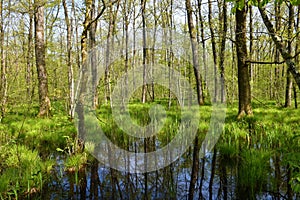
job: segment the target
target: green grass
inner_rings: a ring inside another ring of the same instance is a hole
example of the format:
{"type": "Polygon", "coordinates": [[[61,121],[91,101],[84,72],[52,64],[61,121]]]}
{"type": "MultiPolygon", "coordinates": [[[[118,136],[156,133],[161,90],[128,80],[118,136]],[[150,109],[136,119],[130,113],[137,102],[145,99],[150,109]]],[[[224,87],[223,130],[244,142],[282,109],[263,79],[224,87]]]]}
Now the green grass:
{"type": "Polygon", "coordinates": [[[53,116],[50,118],[36,118],[37,108],[38,107],[30,105],[20,105],[7,113],[7,114],[0,124],[0,157],[1,161],[0,166],[0,198],[22,198],[28,196],[37,195],[42,194],[43,184],[51,179],[51,169],[56,163],[52,156],[57,153],[55,148],[64,148],[66,145],[66,140],[64,136],[76,137],[76,132],[73,123],[69,121],[66,114],[63,110],[61,102],[52,102],[53,109],[52,110],[53,116]]]}

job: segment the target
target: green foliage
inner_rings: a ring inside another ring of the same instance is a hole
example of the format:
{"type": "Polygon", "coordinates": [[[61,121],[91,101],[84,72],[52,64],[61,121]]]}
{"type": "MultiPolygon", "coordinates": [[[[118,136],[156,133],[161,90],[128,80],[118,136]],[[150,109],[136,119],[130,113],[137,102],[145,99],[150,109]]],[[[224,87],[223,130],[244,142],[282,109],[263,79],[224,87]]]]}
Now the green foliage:
{"type": "Polygon", "coordinates": [[[33,189],[38,192],[42,192],[44,179],[48,179],[50,175],[50,171],[55,163],[53,160],[43,161],[41,159],[38,155],[38,153],[36,150],[32,150],[27,147],[23,145],[12,144],[10,145],[2,146],[0,150],[2,162],[1,164],[0,187],[0,193],[4,196],[8,197],[12,193],[16,199],[18,195],[22,196],[29,192],[33,189]]]}
{"type": "MultiPolygon", "coordinates": [[[[274,162],[270,162],[275,156],[280,155],[280,161],[282,165],[291,169],[292,175],[290,182],[292,188],[295,193],[299,192],[300,184],[299,180],[300,158],[300,146],[299,127],[300,123],[299,118],[300,114],[300,110],[294,109],[287,109],[276,107],[274,102],[267,102],[265,105],[253,104],[254,116],[245,118],[240,120],[236,120],[236,116],[237,110],[235,106],[227,109],[227,115],[226,122],[223,134],[218,142],[217,147],[220,153],[220,162],[227,166],[234,167],[240,162],[238,169],[239,171],[239,183],[243,187],[248,188],[249,195],[252,196],[258,191],[266,191],[265,185],[269,182],[271,168],[274,167],[274,162]]],[[[274,180],[275,183],[281,180],[274,180]]]]}
{"type": "Polygon", "coordinates": [[[53,114],[52,118],[43,118],[45,119],[36,118],[36,107],[31,105],[22,104],[13,108],[15,109],[9,112],[0,124],[0,157],[1,161],[0,166],[0,190],[1,198],[21,198],[27,196],[37,195],[41,194],[45,183],[50,180],[52,170],[56,162],[53,158],[55,153],[56,148],[63,148],[67,145],[64,136],[71,137],[75,136],[76,131],[72,122],[70,122],[63,111],[61,103],[55,102],[53,105],[53,114]]]}
{"type": "Polygon", "coordinates": [[[84,153],[78,153],[74,155],[67,157],[66,161],[65,162],[65,169],[68,170],[73,170],[77,172],[78,172],[79,169],[82,168],[83,165],[87,163],[87,155],[84,151],[84,153]]]}
{"type": "Polygon", "coordinates": [[[241,162],[242,162],[239,169],[239,173],[238,177],[240,186],[244,188],[248,188],[251,190],[246,192],[250,193],[249,194],[249,196],[255,196],[256,193],[261,192],[263,191],[263,187],[265,187],[266,186],[268,182],[267,175],[269,173],[269,169],[270,163],[269,165],[270,152],[261,150],[251,149],[250,150],[246,150],[242,151],[241,156],[241,162]]]}

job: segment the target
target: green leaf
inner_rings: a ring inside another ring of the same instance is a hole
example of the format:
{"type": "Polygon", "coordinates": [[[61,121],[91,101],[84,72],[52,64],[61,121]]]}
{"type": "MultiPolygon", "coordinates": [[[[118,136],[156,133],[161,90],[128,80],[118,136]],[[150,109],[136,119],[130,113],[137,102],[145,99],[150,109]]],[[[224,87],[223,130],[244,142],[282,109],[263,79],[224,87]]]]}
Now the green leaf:
{"type": "Polygon", "coordinates": [[[237,2],[237,9],[242,10],[244,8],[245,4],[245,0],[241,0],[237,2]]]}
{"type": "Polygon", "coordinates": [[[60,148],[56,148],[56,151],[60,152],[64,152],[64,150],[60,148]]]}
{"type": "Polygon", "coordinates": [[[254,6],[258,6],[258,1],[256,0],[249,0],[248,3],[248,5],[254,6]]]}
{"type": "Polygon", "coordinates": [[[300,0],[292,0],[290,1],[292,5],[297,6],[295,5],[300,5],[300,0]]]}

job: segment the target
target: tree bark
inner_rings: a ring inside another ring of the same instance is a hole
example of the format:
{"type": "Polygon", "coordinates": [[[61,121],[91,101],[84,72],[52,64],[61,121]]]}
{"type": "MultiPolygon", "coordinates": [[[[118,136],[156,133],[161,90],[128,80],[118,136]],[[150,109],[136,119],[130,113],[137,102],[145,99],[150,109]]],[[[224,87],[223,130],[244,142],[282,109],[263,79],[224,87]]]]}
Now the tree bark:
{"type": "MultiPolygon", "coordinates": [[[[289,9],[288,24],[288,45],[287,50],[289,54],[292,54],[292,40],[294,28],[294,6],[290,3],[289,2],[288,11],[289,9]]],[[[286,83],[285,100],[285,107],[290,107],[292,103],[292,95],[293,81],[290,74],[289,70],[287,70],[286,83]]]]}
{"type": "Polygon", "coordinates": [[[208,16],[209,26],[211,37],[211,41],[213,57],[213,61],[214,81],[214,87],[213,102],[215,102],[217,101],[218,91],[218,87],[217,64],[217,57],[216,42],[213,28],[214,30],[213,24],[215,23],[211,20],[213,20],[212,11],[212,1],[210,0],[208,2],[208,16]]]}
{"type": "Polygon", "coordinates": [[[252,115],[251,100],[251,91],[249,79],[249,67],[247,61],[246,63],[247,58],[246,33],[246,21],[247,9],[245,5],[243,8],[239,9],[236,10],[236,47],[238,63],[238,81],[239,101],[239,105],[238,118],[242,118],[246,115],[252,115]]]}
{"type": "Polygon", "coordinates": [[[296,67],[295,62],[293,62],[291,54],[290,54],[284,46],[282,41],[281,41],[279,36],[276,33],[274,29],[273,25],[269,19],[269,18],[264,7],[260,6],[258,6],[261,16],[265,25],[268,30],[269,34],[271,35],[272,39],[275,44],[281,55],[285,61],[288,67],[288,69],[291,73],[292,74],[295,81],[298,86],[299,90],[300,88],[300,74],[296,67]]]}
{"type": "Polygon", "coordinates": [[[32,2],[33,1],[29,0],[29,24],[28,35],[28,39],[26,61],[26,74],[25,76],[27,88],[27,99],[29,99],[31,101],[32,98],[34,93],[34,89],[32,85],[33,69],[32,71],[33,53],[32,49],[33,45],[33,22],[34,18],[32,2]]]}
{"type": "Polygon", "coordinates": [[[119,6],[119,0],[118,3],[117,8],[114,12],[113,7],[113,6],[114,5],[110,4],[109,19],[109,26],[107,35],[106,48],[106,59],[105,78],[105,83],[106,87],[105,91],[106,95],[105,100],[107,104],[109,100],[110,102],[110,106],[112,107],[111,91],[110,78],[110,69],[109,69],[111,61],[110,58],[110,52],[112,51],[113,45],[113,36],[115,28],[115,23],[119,6]]]}
{"type": "MultiPolygon", "coordinates": [[[[198,2],[198,10],[200,26],[200,33],[202,48],[202,57],[204,68],[204,84],[208,83],[207,82],[207,69],[206,52],[206,47],[204,35],[205,35],[204,32],[204,21],[203,19],[201,10],[202,0],[197,0],[198,2]]],[[[203,87],[206,88],[206,86],[203,87]]]]}
{"type": "Polygon", "coordinates": [[[145,13],[146,7],[146,0],[141,0],[141,4],[142,18],[142,22],[143,40],[143,59],[142,64],[143,62],[143,78],[142,95],[142,103],[145,103],[146,101],[146,92],[147,88],[146,81],[146,73],[147,69],[146,68],[147,50],[147,45],[146,28],[146,17],[145,13]]]}
{"type": "Polygon", "coordinates": [[[198,99],[198,103],[199,105],[203,105],[204,104],[204,100],[201,76],[199,70],[199,62],[198,55],[199,57],[198,50],[196,35],[196,31],[193,23],[193,19],[192,14],[193,16],[193,12],[190,0],[186,0],[186,7],[187,13],[188,23],[190,38],[192,49],[193,65],[194,73],[196,81],[197,95],[198,99]]]}
{"type": "MultiPolygon", "coordinates": [[[[274,94],[275,98],[278,103],[280,102],[280,95],[279,95],[281,90],[280,89],[280,84],[281,86],[279,79],[280,81],[280,67],[276,64],[274,72],[275,73],[274,88],[274,94]]],[[[275,29],[276,27],[275,31],[278,32],[280,30],[281,26],[281,4],[277,3],[275,5],[275,29]]],[[[279,62],[280,58],[280,53],[276,46],[275,53],[275,62],[279,62]]]]}
{"type": "Polygon", "coordinates": [[[4,28],[3,9],[3,0],[1,0],[0,3],[0,42],[1,48],[0,46],[0,51],[1,63],[0,61],[1,67],[1,89],[0,87],[1,95],[1,114],[0,121],[4,118],[6,110],[7,92],[8,85],[7,80],[6,65],[5,61],[4,48],[4,28]]]}
{"type": "Polygon", "coordinates": [[[221,96],[221,103],[224,103],[226,99],[225,92],[225,68],[224,64],[225,60],[226,39],[227,33],[227,7],[226,0],[223,1],[222,10],[222,14],[220,17],[220,24],[221,22],[224,23],[219,25],[222,25],[221,38],[221,44],[219,56],[220,78],[220,86],[221,92],[220,90],[221,96]]]}
{"type": "MultiPolygon", "coordinates": [[[[95,108],[99,107],[98,106],[98,95],[97,90],[98,82],[98,78],[97,73],[98,75],[97,68],[97,61],[94,48],[95,48],[96,44],[96,37],[97,21],[95,21],[90,27],[88,33],[89,31],[89,49],[91,50],[90,53],[90,59],[89,59],[91,63],[90,63],[92,75],[92,88],[93,98],[93,102],[92,106],[95,108]]],[[[91,17],[92,19],[95,18],[96,9],[95,4],[95,0],[92,1],[91,12],[91,17]]]]}
{"type": "Polygon", "coordinates": [[[72,38],[72,26],[69,17],[68,10],[66,2],[66,0],[63,0],[62,3],[63,3],[65,18],[65,20],[67,28],[67,57],[68,75],[69,94],[69,115],[72,120],[74,117],[75,96],[74,95],[74,73],[73,66],[71,61],[72,57],[72,46],[71,42],[72,38]]]}
{"type": "Polygon", "coordinates": [[[39,103],[39,111],[38,116],[42,117],[49,116],[50,114],[51,105],[50,100],[48,96],[48,80],[46,67],[45,62],[45,51],[44,30],[44,5],[39,5],[38,1],[36,0],[35,0],[34,5],[35,3],[35,14],[34,18],[35,24],[35,46],[36,64],[38,77],[38,81],[39,103]]]}

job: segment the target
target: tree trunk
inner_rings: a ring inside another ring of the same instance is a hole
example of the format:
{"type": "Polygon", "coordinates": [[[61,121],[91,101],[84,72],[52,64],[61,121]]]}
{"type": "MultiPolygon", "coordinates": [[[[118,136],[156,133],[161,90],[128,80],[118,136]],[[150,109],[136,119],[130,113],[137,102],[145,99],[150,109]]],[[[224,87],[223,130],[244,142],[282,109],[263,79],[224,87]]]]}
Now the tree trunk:
{"type": "Polygon", "coordinates": [[[72,46],[71,42],[72,38],[72,26],[69,17],[68,10],[66,2],[66,0],[63,0],[62,3],[63,3],[65,18],[65,20],[67,28],[67,57],[68,75],[69,94],[69,115],[72,120],[74,117],[75,96],[74,95],[74,73],[73,66],[71,61],[72,57],[72,46]]]}
{"type": "MultiPolygon", "coordinates": [[[[250,31],[249,36],[249,59],[252,60],[253,48],[253,9],[252,5],[249,5],[249,33],[250,31]]],[[[253,66],[250,62],[249,70],[250,82],[253,83],[253,66]]],[[[251,84],[251,91],[253,87],[251,84]]]]}
{"type": "Polygon", "coordinates": [[[39,104],[39,112],[38,116],[42,117],[49,116],[50,114],[51,105],[50,100],[48,96],[48,80],[46,67],[45,62],[45,51],[44,30],[44,5],[39,5],[39,3],[35,0],[34,5],[35,3],[35,14],[34,18],[35,24],[35,45],[36,63],[38,79],[39,104]]]}
{"type": "Polygon", "coordinates": [[[6,110],[7,92],[8,87],[7,78],[6,67],[4,51],[4,28],[3,9],[3,0],[1,0],[0,3],[0,42],[1,48],[0,46],[1,68],[1,89],[0,87],[1,95],[1,113],[0,122],[2,118],[4,118],[6,110]]]}
{"type": "Polygon", "coordinates": [[[34,21],[32,2],[33,1],[29,0],[29,21],[28,38],[28,42],[27,46],[28,46],[27,52],[27,56],[26,61],[27,61],[26,66],[26,74],[25,76],[27,88],[27,99],[31,101],[32,98],[34,93],[34,89],[32,83],[33,69],[32,71],[33,53],[32,49],[33,45],[33,19],[34,21]]]}
{"type": "Polygon", "coordinates": [[[217,101],[218,91],[218,87],[217,64],[217,57],[216,44],[214,32],[214,28],[213,26],[214,22],[211,20],[213,20],[212,11],[212,1],[210,0],[208,2],[208,16],[209,26],[211,37],[211,41],[213,57],[213,61],[214,81],[214,87],[213,102],[215,102],[217,101]]]}
{"type": "Polygon", "coordinates": [[[251,100],[251,91],[249,79],[249,67],[247,61],[246,63],[247,58],[246,33],[246,20],[247,10],[245,5],[243,8],[239,9],[236,10],[236,47],[238,63],[238,81],[239,101],[239,105],[238,118],[242,118],[246,115],[252,115],[251,100]]]}
{"type": "Polygon", "coordinates": [[[132,6],[132,2],[131,1],[127,2],[127,0],[125,0],[123,6],[124,12],[123,10],[124,20],[124,26],[125,48],[125,81],[124,94],[122,98],[122,103],[124,108],[124,95],[127,96],[128,91],[128,77],[129,59],[129,23],[130,7],[132,6]]]}
{"type": "MultiPolygon", "coordinates": [[[[75,24],[75,43],[78,44],[79,44],[79,40],[78,27],[78,21],[76,16],[75,1],[73,0],[71,2],[72,7],[71,9],[73,16],[75,24]]],[[[76,45],[76,62],[78,69],[80,69],[81,63],[80,57],[81,53],[80,49],[80,45],[76,45]]]]}
{"type": "MultiPolygon", "coordinates": [[[[300,21],[300,4],[297,8],[297,15],[295,27],[296,33],[300,32],[299,31],[300,21]]],[[[295,106],[296,110],[298,108],[297,97],[297,89],[294,83],[293,87],[294,91],[294,98],[295,106]]],[[[295,52],[298,52],[299,50],[300,43],[300,39],[298,36],[296,39],[295,52]]],[[[297,55],[294,62],[299,63],[299,55],[297,55]]]]}
{"type": "MultiPolygon", "coordinates": [[[[292,54],[292,40],[294,28],[294,7],[290,2],[288,8],[289,9],[288,26],[288,45],[287,50],[289,54],[292,54]]],[[[292,95],[293,81],[290,74],[289,69],[287,70],[286,83],[285,101],[285,107],[290,107],[292,103],[292,95]]]]}
{"type": "MultiPolygon", "coordinates": [[[[275,67],[274,74],[275,72],[274,89],[275,87],[274,94],[275,98],[278,103],[280,102],[280,90],[281,92],[280,85],[281,85],[279,79],[280,81],[280,68],[277,64],[275,67]]],[[[276,22],[275,26],[276,30],[274,31],[278,32],[281,28],[281,4],[277,3],[275,5],[275,22],[276,22]]],[[[279,62],[280,58],[280,53],[276,46],[275,53],[275,61],[278,62],[279,62]]]]}
{"type": "Polygon", "coordinates": [[[198,49],[196,35],[196,31],[193,23],[193,19],[192,14],[193,16],[193,12],[190,0],[186,0],[186,6],[188,22],[189,31],[190,35],[190,39],[192,48],[192,52],[194,73],[196,81],[197,95],[198,99],[198,103],[199,105],[203,105],[204,104],[204,100],[201,76],[199,70],[200,66],[199,68],[198,51],[198,49]]]}
{"type": "Polygon", "coordinates": [[[226,99],[225,92],[225,68],[224,64],[225,60],[226,39],[227,33],[227,7],[226,0],[223,1],[222,10],[222,14],[220,17],[220,24],[222,21],[222,31],[220,28],[221,36],[221,44],[219,57],[220,57],[219,63],[220,71],[220,75],[221,81],[220,79],[221,99],[221,103],[224,103],[226,99]]]}
{"type": "Polygon", "coordinates": [[[146,6],[146,0],[141,0],[141,4],[142,18],[143,43],[143,62],[142,60],[143,66],[143,78],[142,95],[142,103],[145,103],[146,101],[146,92],[147,88],[146,81],[146,74],[147,68],[146,64],[147,54],[147,46],[146,29],[146,18],[145,14],[146,6]]]}
{"type": "MultiPolygon", "coordinates": [[[[171,82],[172,84],[171,76],[171,72],[173,68],[174,57],[173,48],[173,13],[173,0],[170,0],[170,9],[167,16],[168,22],[167,24],[169,32],[169,39],[168,46],[169,44],[168,51],[169,52],[168,59],[169,77],[169,88],[171,88],[171,82]]],[[[168,106],[169,110],[171,108],[172,100],[172,93],[170,89],[168,92],[168,100],[169,98],[168,106]]]]}
{"type": "MultiPolygon", "coordinates": [[[[90,53],[90,59],[89,59],[92,75],[92,85],[93,101],[93,105],[92,103],[93,108],[97,108],[98,106],[98,95],[97,90],[98,82],[98,78],[97,73],[98,75],[97,68],[97,61],[94,48],[95,48],[96,44],[96,37],[97,21],[95,21],[89,28],[89,49],[91,50],[90,53]]],[[[95,17],[96,8],[95,5],[95,0],[92,1],[91,12],[91,18],[94,19],[95,17]]]]}
{"type": "MultiPolygon", "coordinates": [[[[207,70],[206,53],[206,48],[204,34],[205,36],[204,31],[204,24],[201,9],[202,0],[197,0],[198,2],[198,10],[200,25],[200,31],[201,35],[200,33],[202,48],[202,58],[203,62],[202,60],[204,67],[204,84],[208,83],[207,82],[207,70]]],[[[203,87],[206,88],[206,86],[203,87]]]]}
{"type": "Polygon", "coordinates": [[[112,50],[113,46],[113,36],[115,28],[116,19],[119,6],[119,0],[118,3],[117,8],[114,12],[112,3],[110,6],[109,17],[109,27],[107,35],[106,52],[106,58],[105,79],[105,83],[106,87],[105,91],[106,95],[106,102],[107,104],[109,100],[110,102],[110,106],[112,107],[111,91],[110,74],[110,69],[109,69],[111,61],[110,54],[112,50]]]}
{"type": "Polygon", "coordinates": [[[267,15],[266,11],[264,7],[258,6],[262,18],[265,25],[268,30],[269,34],[271,35],[272,39],[276,46],[286,63],[288,67],[288,69],[291,73],[292,74],[294,79],[297,84],[299,89],[300,89],[300,74],[296,67],[295,63],[293,62],[291,54],[290,54],[284,46],[279,37],[276,33],[274,29],[273,25],[269,19],[267,15]]]}

